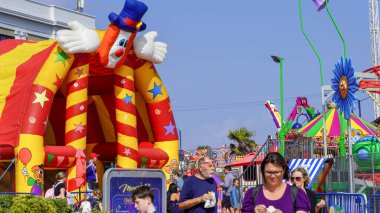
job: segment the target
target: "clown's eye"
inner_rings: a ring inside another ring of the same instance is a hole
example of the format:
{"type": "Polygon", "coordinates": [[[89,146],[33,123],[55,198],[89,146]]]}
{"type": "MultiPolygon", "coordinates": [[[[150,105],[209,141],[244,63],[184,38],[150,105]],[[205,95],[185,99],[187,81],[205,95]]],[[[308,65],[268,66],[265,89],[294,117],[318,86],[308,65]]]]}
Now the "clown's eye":
{"type": "Polygon", "coordinates": [[[124,46],[125,48],[125,42],[126,40],[125,39],[121,39],[119,42],[119,46],[124,46]]]}
{"type": "Polygon", "coordinates": [[[126,47],[126,46],[128,42],[128,40],[126,40],[123,46],[126,47]]]}
{"type": "Polygon", "coordinates": [[[40,169],[39,174],[43,174],[43,171],[41,170],[40,169]]]}

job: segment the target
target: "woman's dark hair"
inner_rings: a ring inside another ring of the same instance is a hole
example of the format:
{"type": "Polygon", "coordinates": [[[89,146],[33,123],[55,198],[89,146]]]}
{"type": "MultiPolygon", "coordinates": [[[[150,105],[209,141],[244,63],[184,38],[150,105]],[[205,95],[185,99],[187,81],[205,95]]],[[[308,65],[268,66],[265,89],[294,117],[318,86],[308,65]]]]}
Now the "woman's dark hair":
{"type": "Polygon", "coordinates": [[[283,171],[284,171],[283,175],[283,179],[288,180],[289,180],[290,176],[290,172],[289,168],[286,163],[284,157],[280,154],[276,152],[272,152],[267,154],[262,162],[261,167],[261,171],[264,182],[266,182],[264,170],[265,170],[265,166],[269,163],[278,165],[278,166],[282,167],[283,171]]]}
{"type": "Polygon", "coordinates": [[[176,184],[174,183],[170,183],[168,190],[168,194],[177,193],[178,192],[178,188],[176,184]]]}

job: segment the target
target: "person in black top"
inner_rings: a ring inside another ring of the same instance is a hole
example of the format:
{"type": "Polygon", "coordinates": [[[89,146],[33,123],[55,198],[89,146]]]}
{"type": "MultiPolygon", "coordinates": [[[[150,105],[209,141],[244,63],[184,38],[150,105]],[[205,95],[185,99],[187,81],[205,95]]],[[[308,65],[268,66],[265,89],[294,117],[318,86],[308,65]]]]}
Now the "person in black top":
{"type": "Polygon", "coordinates": [[[310,212],[313,213],[317,213],[321,210],[320,209],[325,207],[326,205],[324,200],[323,199],[318,203],[316,203],[316,193],[306,188],[310,182],[310,178],[307,171],[303,168],[302,167],[298,167],[291,172],[291,182],[294,184],[298,187],[302,189],[306,192],[309,199],[311,205],[311,209],[310,212]]]}
{"type": "Polygon", "coordinates": [[[66,183],[65,185],[66,180],[66,176],[65,172],[61,171],[56,174],[57,183],[54,186],[54,196],[57,198],[66,198],[67,193],[66,190],[66,183]]]}
{"type": "Polygon", "coordinates": [[[180,196],[179,193],[177,185],[175,183],[171,183],[169,186],[169,188],[167,194],[167,212],[170,213],[182,213],[183,211],[184,210],[180,209],[178,205],[179,197],[180,196]]]}

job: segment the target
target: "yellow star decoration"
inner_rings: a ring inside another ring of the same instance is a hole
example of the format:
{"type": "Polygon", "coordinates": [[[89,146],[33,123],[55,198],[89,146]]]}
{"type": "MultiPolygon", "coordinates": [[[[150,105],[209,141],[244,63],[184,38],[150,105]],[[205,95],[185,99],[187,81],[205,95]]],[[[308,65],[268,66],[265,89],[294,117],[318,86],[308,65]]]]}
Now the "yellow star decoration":
{"type": "Polygon", "coordinates": [[[46,90],[45,90],[41,93],[34,92],[35,96],[36,94],[36,99],[32,102],[35,103],[40,103],[40,104],[43,109],[45,101],[49,101],[49,100],[46,96],[46,90]]]}

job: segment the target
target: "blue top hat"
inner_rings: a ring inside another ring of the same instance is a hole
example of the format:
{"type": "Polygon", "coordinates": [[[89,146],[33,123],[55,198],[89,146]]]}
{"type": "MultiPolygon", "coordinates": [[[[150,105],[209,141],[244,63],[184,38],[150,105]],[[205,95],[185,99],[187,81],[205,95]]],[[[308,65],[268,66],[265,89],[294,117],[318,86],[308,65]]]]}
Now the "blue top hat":
{"type": "Polygon", "coordinates": [[[141,19],[147,10],[148,8],[145,4],[139,1],[135,0],[126,0],[123,8],[119,15],[118,15],[114,13],[110,13],[108,17],[111,22],[118,27],[123,30],[131,32],[141,31],[145,30],[146,26],[146,24],[141,21],[141,19]]]}

